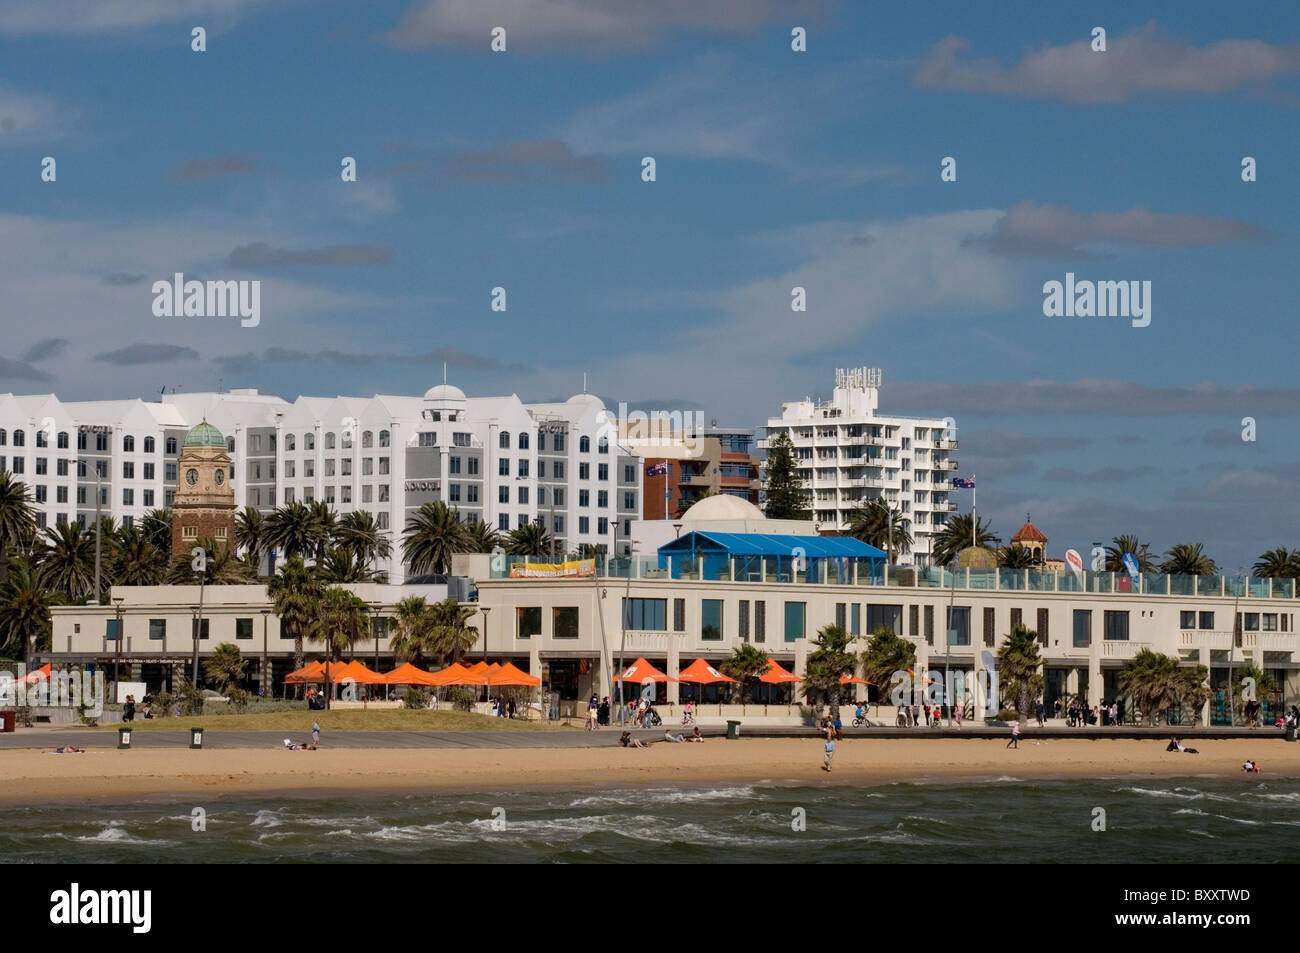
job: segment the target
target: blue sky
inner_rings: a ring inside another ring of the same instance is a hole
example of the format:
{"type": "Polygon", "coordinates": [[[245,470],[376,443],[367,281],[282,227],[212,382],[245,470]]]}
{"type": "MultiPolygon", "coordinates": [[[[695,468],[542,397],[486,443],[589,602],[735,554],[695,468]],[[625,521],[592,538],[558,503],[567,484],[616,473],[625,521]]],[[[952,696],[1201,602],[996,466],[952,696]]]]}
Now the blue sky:
{"type": "Polygon", "coordinates": [[[1229,569],[1276,545],[1300,545],[1294,340],[1297,120],[1300,116],[1300,14],[1293,3],[1251,5],[1094,3],[1064,11],[1041,3],[887,5],[749,0],[598,3],[593,0],[406,0],[363,4],[213,0],[9,0],[0,15],[0,276],[6,291],[0,390],[84,399],[252,385],[284,396],[421,392],[448,372],[469,394],[554,399],[588,387],[611,403],[698,410],[726,425],[758,426],[786,400],[828,393],[835,366],[883,367],[882,411],[950,415],[957,420],[962,475],[978,475],[981,510],[1006,538],[1030,511],[1055,551],[1134,531],[1158,548],[1198,539],[1229,569]],[[179,270],[192,277],[261,279],[262,323],[254,329],[220,318],[157,319],[149,286],[179,270]],[[1152,281],[1152,321],[1043,317],[1041,285],[1069,271],[1084,279],[1152,281]],[[790,312],[792,286],[807,288],[808,313],[790,312]],[[488,50],[492,26],[507,28],[507,52],[488,50]],[[341,157],[358,159],[358,182],[340,181],[341,157]],[[1242,156],[1258,159],[1258,182],[1241,182],[1242,156]],[[57,182],[40,182],[41,157],[57,158],[57,182]],[[940,182],[941,157],[957,158],[957,182],[940,182]],[[808,29],[807,53],[789,49],[794,25],[808,29]],[[1106,53],[1087,48],[1094,25],[1107,29],[1106,53]],[[641,182],[640,159],[656,157],[658,181],[641,182]],[[191,27],[207,28],[207,52],[190,50],[191,27]],[[507,289],[507,312],[488,309],[494,286],[507,289]],[[1245,416],[1257,420],[1257,441],[1239,439],[1245,416]]]}

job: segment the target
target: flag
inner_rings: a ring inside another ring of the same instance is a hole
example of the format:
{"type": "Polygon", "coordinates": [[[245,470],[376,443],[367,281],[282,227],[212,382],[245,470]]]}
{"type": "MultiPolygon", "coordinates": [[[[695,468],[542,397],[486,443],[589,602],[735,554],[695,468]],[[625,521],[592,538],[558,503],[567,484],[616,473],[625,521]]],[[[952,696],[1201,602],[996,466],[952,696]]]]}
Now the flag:
{"type": "Polygon", "coordinates": [[[976,485],[975,478],[973,477],[969,479],[955,478],[951,479],[951,485],[953,488],[974,489],[976,485]]]}
{"type": "Polygon", "coordinates": [[[667,462],[660,462],[646,467],[645,475],[650,476],[667,475],[669,471],[667,462]]]}

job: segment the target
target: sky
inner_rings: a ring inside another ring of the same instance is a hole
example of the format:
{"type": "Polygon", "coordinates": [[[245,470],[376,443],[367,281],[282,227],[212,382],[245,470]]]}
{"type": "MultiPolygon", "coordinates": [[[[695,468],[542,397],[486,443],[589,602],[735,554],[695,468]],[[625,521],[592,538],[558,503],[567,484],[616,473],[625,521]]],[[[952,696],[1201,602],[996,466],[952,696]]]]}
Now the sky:
{"type": "Polygon", "coordinates": [[[864,4],[829,0],[661,0],[653,4],[583,0],[59,0],[7,0],[0,8],[0,391],[98,400],[251,386],[287,397],[421,393],[444,375],[473,397],[515,393],[528,402],[563,399],[586,388],[614,406],[697,411],[724,426],[761,427],[787,400],[829,396],[836,367],[882,367],[881,412],[954,417],[961,477],[977,476],[979,509],[1005,541],[1030,513],[1054,554],[1133,532],[1159,551],[1197,540],[1229,571],[1275,546],[1300,546],[1300,387],[1295,383],[1296,183],[1300,122],[1300,7],[1294,4],[997,3],[864,4]],[[153,284],[180,272],[189,280],[259,280],[260,320],[155,316],[153,284]],[[1045,315],[1044,283],[1076,280],[1150,282],[1150,319],[1045,315]],[[791,311],[793,288],[805,288],[807,311],[791,311]],[[342,181],[343,157],[356,159],[356,181],[342,181]],[[1255,181],[1242,181],[1243,158],[1255,159],[1255,181]],[[955,159],[955,182],[940,176],[944,157],[955,159]],[[505,51],[491,50],[495,27],[505,29],[505,51]],[[505,289],[505,311],[492,310],[494,288],[505,289]]]}

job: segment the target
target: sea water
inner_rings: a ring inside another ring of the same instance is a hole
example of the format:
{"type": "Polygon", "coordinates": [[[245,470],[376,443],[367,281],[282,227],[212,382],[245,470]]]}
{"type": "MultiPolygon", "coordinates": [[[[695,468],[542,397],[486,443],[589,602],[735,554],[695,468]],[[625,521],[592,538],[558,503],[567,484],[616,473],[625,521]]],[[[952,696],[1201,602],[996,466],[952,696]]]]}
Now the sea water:
{"type": "Polygon", "coordinates": [[[0,808],[0,860],[14,863],[465,862],[576,863],[588,862],[825,863],[884,862],[1189,863],[1292,862],[1300,818],[1300,781],[1250,778],[1030,781],[1007,777],[955,783],[900,783],[865,786],[764,783],[480,793],[170,797],[131,803],[0,808]]]}

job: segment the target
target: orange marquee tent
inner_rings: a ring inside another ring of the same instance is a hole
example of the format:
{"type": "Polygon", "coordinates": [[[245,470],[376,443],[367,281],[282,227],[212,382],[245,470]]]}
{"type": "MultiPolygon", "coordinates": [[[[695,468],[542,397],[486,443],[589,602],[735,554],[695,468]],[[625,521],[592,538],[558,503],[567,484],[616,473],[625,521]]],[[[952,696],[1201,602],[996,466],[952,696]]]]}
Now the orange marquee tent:
{"type": "Polygon", "coordinates": [[[331,681],[337,684],[349,682],[357,684],[384,684],[388,681],[384,674],[373,671],[355,659],[345,664],[336,666],[331,663],[329,673],[331,681]]]}
{"type": "Polygon", "coordinates": [[[445,686],[453,684],[461,684],[460,679],[466,675],[468,671],[464,666],[459,663],[454,663],[439,671],[432,673],[432,677],[436,680],[429,684],[445,686]]]}
{"type": "Polygon", "coordinates": [[[769,668],[759,677],[759,681],[768,684],[780,684],[801,681],[800,677],[786,670],[778,663],[774,660],[769,660],[769,668]]]}
{"type": "Polygon", "coordinates": [[[519,669],[511,663],[508,662],[486,678],[486,684],[493,687],[516,686],[525,686],[540,687],[542,679],[530,675],[519,669]]]}
{"type": "Polygon", "coordinates": [[[695,662],[679,673],[678,680],[682,682],[702,685],[723,682],[735,683],[737,680],[727,676],[712,666],[704,658],[697,658],[695,662]]]}
{"type": "Polygon", "coordinates": [[[649,681],[657,682],[664,681],[679,681],[658,670],[641,656],[618,676],[617,681],[632,681],[639,684],[649,681]]]}
{"type": "Polygon", "coordinates": [[[43,666],[30,672],[21,679],[17,679],[15,683],[20,684],[31,684],[41,680],[48,679],[51,675],[52,667],[52,663],[48,663],[43,666]]]}
{"type": "Polygon", "coordinates": [[[843,675],[839,682],[842,684],[856,684],[871,685],[876,683],[868,681],[856,676],[843,675]]]}
{"type": "Polygon", "coordinates": [[[284,679],[285,683],[323,683],[325,679],[323,663],[318,660],[308,664],[302,668],[286,675],[284,679]]]}
{"type": "Polygon", "coordinates": [[[384,675],[386,683],[397,685],[434,685],[438,684],[437,676],[427,671],[418,668],[407,662],[389,672],[384,675]]]}

